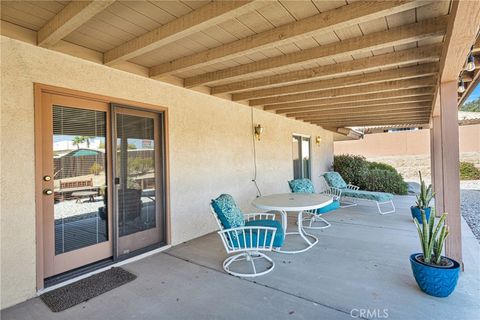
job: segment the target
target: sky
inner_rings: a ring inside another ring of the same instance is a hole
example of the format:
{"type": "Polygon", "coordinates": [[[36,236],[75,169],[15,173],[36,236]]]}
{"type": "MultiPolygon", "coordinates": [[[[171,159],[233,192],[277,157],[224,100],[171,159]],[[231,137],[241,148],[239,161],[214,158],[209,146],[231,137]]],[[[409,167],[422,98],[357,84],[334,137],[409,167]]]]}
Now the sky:
{"type": "Polygon", "coordinates": [[[477,99],[480,98],[480,85],[477,85],[476,87],[465,102],[469,102],[477,99]]]}

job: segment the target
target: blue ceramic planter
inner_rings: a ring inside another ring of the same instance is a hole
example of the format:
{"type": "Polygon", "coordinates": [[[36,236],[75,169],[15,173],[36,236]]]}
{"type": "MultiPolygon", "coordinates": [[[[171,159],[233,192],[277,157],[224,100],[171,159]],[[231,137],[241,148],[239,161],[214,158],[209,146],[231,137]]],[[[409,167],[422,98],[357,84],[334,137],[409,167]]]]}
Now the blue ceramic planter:
{"type": "MultiPolygon", "coordinates": [[[[411,214],[413,219],[417,218],[417,219],[420,224],[422,224],[422,219],[421,212],[420,208],[416,206],[412,206],[411,209],[411,214]]],[[[425,211],[427,222],[429,219],[431,211],[431,207],[427,207],[426,209],[425,207],[425,211]]]]}
{"type": "Polygon", "coordinates": [[[416,281],[421,290],[430,295],[437,297],[447,297],[453,292],[457,284],[460,270],[460,266],[459,263],[452,259],[446,258],[452,262],[454,266],[448,267],[439,267],[432,265],[426,264],[417,260],[415,256],[422,256],[422,253],[418,253],[410,255],[410,264],[416,281]]]}

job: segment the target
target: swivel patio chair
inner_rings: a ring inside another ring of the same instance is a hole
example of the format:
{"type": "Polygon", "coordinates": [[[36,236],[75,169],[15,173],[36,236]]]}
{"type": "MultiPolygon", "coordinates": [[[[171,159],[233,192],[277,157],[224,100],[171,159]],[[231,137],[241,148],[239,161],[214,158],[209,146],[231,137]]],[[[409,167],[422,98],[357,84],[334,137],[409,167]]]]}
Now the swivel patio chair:
{"type": "Polygon", "coordinates": [[[394,213],[396,210],[393,201],[393,196],[391,193],[360,190],[358,186],[347,184],[338,172],[329,172],[322,174],[326,182],[330,187],[334,187],[341,190],[341,196],[340,200],[342,208],[345,208],[357,205],[357,200],[371,201],[375,202],[379,213],[383,215],[390,213],[394,213]],[[387,205],[387,209],[383,212],[382,207],[385,209],[385,205],[387,205]]]}
{"type": "MultiPolygon", "coordinates": [[[[340,204],[339,199],[341,195],[341,190],[328,186],[324,186],[323,190],[319,193],[322,194],[333,197],[334,201],[330,204],[322,208],[311,210],[304,211],[306,216],[303,218],[303,222],[308,222],[302,225],[304,229],[324,229],[330,227],[331,225],[328,221],[323,218],[322,215],[335,210],[339,208],[340,204]],[[322,224],[319,226],[314,224],[318,222],[322,224]]],[[[315,193],[315,189],[310,179],[296,179],[288,182],[290,188],[293,193],[315,193]]]]}
{"type": "Polygon", "coordinates": [[[223,263],[223,269],[229,274],[240,277],[254,277],[266,274],[270,272],[274,269],[275,265],[274,261],[262,252],[270,252],[275,248],[279,248],[283,245],[285,236],[281,223],[275,220],[275,214],[269,213],[254,213],[242,214],[231,195],[223,194],[211,202],[211,210],[220,229],[218,233],[226,250],[227,254],[234,254],[226,259],[223,263]],[[231,268],[235,262],[245,261],[250,261],[252,268],[252,272],[247,272],[243,273],[234,271],[231,268]],[[258,259],[264,259],[270,264],[264,271],[258,271],[255,262],[258,259]]]}

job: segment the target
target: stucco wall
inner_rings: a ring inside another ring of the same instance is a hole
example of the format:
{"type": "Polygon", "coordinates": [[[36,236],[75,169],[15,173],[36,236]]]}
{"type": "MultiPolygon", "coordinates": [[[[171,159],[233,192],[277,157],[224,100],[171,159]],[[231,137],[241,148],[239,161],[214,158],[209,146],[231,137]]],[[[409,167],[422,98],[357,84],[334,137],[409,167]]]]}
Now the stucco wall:
{"type": "MultiPolygon", "coordinates": [[[[170,145],[171,211],[172,243],[176,244],[199,236],[215,230],[215,223],[209,212],[209,200],[223,192],[230,193],[237,198],[241,207],[247,209],[256,192],[252,183],[253,165],[251,109],[246,106],[127,73],[16,41],[1,36],[1,240],[1,307],[5,308],[35,295],[35,236],[34,175],[34,109],[33,86],[35,82],[169,107],[170,145]]],[[[287,181],[293,177],[291,133],[298,133],[322,137],[321,146],[312,144],[312,175],[314,183],[318,183],[318,175],[327,169],[332,162],[333,148],[332,134],[318,127],[254,109],[254,122],[262,124],[266,129],[257,145],[258,179],[259,187],[264,194],[288,191],[287,181]]]]}
{"type": "MultiPolygon", "coordinates": [[[[372,158],[386,156],[402,156],[425,155],[430,154],[430,129],[410,131],[401,131],[397,132],[368,134],[364,136],[364,139],[351,141],[341,141],[335,142],[334,154],[355,154],[362,155],[368,158],[372,158]]],[[[480,123],[473,125],[459,126],[459,149],[460,153],[480,152],[480,123]]]]}

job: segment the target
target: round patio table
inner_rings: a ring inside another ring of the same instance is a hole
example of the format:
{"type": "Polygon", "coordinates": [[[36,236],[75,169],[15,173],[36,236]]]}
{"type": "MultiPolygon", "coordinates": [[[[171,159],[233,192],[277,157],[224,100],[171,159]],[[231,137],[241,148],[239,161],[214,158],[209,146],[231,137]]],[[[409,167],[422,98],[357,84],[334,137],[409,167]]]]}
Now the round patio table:
{"type": "Polygon", "coordinates": [[[333,198],[329,196],[317,194],[295,193],[285,193],[283,194],[275,194],[259,197],[252,201],[252,205],[260,209],[270,211],[277,211],[281,213],[282,217],[282,225],[285,235],[300,235],[302,239],[306,242],[307,247],[299,250],[285,250],[277,249],[274,251],[285,253],[300,253],[308,250],[318,242],[318,238],[306,232],[305,231],[302,224],[304,211],[318,209],[333,203],[333,198]],[[287,232],[287,212],[293,212],[297,213],[297,219],[298,231],[294,232],[287,232]],[[309,237],[314,240],[312,242],[309,237]]]}

